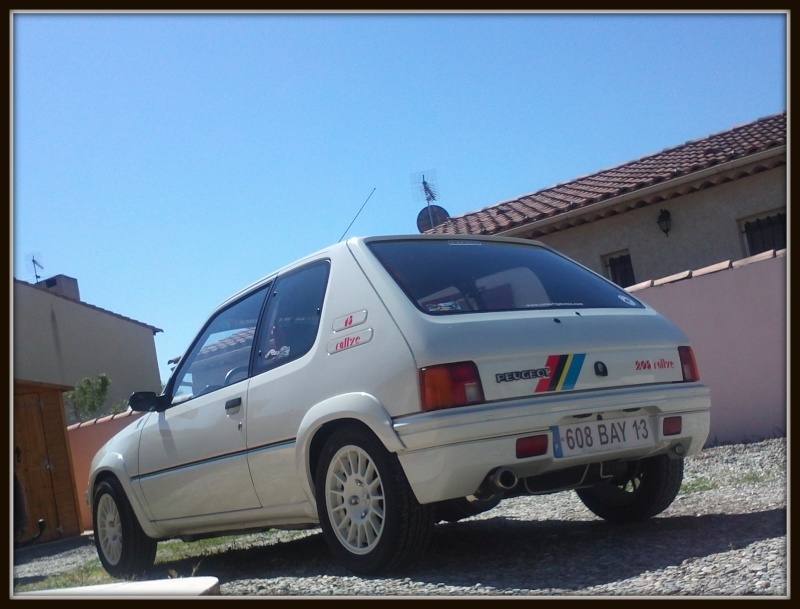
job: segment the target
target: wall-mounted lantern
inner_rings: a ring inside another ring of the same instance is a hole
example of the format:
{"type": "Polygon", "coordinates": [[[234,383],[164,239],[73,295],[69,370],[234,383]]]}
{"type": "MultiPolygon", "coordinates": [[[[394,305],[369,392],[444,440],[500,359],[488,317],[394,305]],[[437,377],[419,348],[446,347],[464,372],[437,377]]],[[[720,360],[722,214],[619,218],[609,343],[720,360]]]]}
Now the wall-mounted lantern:
{"type": "Polygon", "coordinates": [[[669,211],[662,208],[658,217],[657,222],[660,228],[667,237],[669,233],[671,228],[671,215],[669,211]]]}

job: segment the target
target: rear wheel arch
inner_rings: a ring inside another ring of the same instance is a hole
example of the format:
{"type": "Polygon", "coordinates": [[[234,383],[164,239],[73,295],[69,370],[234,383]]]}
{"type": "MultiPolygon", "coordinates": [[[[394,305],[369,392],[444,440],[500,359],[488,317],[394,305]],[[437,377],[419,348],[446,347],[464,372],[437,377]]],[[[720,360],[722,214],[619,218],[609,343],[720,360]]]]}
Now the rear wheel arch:
{"type": "Polygon", "coordinates": [[[345,428],[359,429],[365,433],[367,433],[380,440],[368,426],[358,419],[350,418],[342,418],[326,423],[317,430],[312,439],[309,448],[309,454],[308,461],[312,480],[316,480],[317,470],[322,449],[330,436],[340,429],[345,428]]]}
{"type": "Polygon", "coordinates": [[[333,397],[315,405],[307,411],[299,426],[296,441],[296,466],[308,498],[313,506],[315,495],[315,473],[321,449],[328,437],[343,426],[353,426],[359,429],[364,429],[380,441],[387,451],[395,454],[405,447],[394,430],[392,419],[382,404],[374,396],[364,393],[351,393],[333,397]]]}

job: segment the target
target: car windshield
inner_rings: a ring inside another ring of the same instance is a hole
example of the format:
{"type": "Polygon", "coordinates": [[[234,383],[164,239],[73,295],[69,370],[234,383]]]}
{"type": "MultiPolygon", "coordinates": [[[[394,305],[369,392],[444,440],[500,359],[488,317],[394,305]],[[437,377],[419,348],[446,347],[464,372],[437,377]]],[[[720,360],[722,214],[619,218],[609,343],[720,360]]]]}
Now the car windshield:
{"type": "Polygon", "coordinates": [[[449,240],[381,240],[370,242],[369,247],[393,278],[420,310],[428,314],[441,315],[488,311],[612,308],[644,308],[642,304],[621,289],[558,253],[536,245],[453,239],[449,240]]]}

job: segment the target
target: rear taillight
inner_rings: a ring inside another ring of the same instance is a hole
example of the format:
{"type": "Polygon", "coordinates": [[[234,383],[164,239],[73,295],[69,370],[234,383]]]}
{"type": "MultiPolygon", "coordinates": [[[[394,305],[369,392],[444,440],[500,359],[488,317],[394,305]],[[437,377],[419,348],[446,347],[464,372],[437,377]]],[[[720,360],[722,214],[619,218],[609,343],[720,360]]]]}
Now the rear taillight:
{"type": "Polygon", "coordinates": [[[684,382],[691,382],[698,381],[700,377],[696,359],[690,346],[680,346],[678,349],[682,372],[684,382]]]}
{"type": "Polygon", "coordinates": [[[483,402],[484,398],[482,387],[476,365],[472,362],[461,362],[449,364],[424,367],[419,371],[422,411],[428,411],[450,408],[483,402]]]}

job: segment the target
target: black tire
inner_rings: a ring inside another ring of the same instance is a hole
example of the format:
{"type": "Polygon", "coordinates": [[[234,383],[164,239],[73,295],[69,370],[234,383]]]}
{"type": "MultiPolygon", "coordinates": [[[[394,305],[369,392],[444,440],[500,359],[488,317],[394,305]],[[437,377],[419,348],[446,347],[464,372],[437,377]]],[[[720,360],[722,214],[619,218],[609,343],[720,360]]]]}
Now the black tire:
{"type": "Polygon", "coordinates": [[[136,579],[143,578],[154,563],[157,549],[157,541],[147,536],[142,529],[120,484],[116,479],[108,479],[97,486],[93,502],[94,538],[97,551],[102,565],[109,574],[118,579],[136,579]]]}
{"type": "Polygon", "coordinates": [[[434,505],[419,505],[396,456],[387,451],[379,440],[366,429],[348,427],[335,430],[322,447],[315,478],[316,503],[323,535],[334,557],[349,570],[360,575],[394,571],[407,567],[424,554],[429,544],[435,510],[434,505]]]}
{"type": "Polygon", "coordinates": [[[684,459],[671,459],[665,454],[631,463],[627,474],[620,479],[577,490],[577,494],[586,507],[596,515],[611,522],[622,523],[631,523],[648,519],[664,511],[674,500],[682,484],[684,467],[684,459]]]}
{"type": "Polygon", "coordinates": [[[444,501],[438,504],[437,509],[437,516],[440,521],[456,522],[463,519],[471,517],[490,510],[497,506],[502,499],[502,495],[498,494],[484,499],[479,499],[473,496],[460,498],[444,501]]]}

